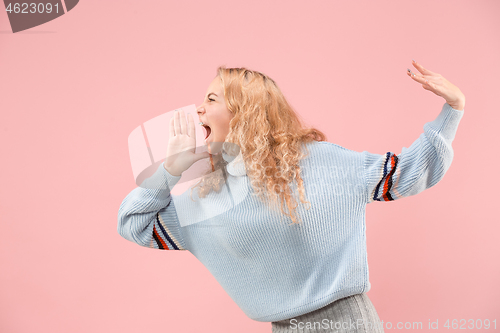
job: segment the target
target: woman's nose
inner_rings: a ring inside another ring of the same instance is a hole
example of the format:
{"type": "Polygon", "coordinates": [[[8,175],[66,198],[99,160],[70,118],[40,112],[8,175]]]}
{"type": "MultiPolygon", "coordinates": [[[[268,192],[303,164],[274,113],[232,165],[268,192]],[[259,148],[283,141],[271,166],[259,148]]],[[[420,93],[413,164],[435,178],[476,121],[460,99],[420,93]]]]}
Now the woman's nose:
{"type": "Polygon", "coordinates": [[[199,116],[204,113],[204,110],[201,106],[197,108],[197,113],[199,116]]]}

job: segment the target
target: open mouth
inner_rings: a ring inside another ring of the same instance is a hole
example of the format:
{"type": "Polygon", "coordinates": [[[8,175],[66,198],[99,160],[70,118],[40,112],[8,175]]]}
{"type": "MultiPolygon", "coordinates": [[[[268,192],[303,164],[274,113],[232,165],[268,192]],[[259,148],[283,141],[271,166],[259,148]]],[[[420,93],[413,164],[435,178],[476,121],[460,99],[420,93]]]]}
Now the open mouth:
{"type": "Polygon", "coordinates": [[[205,129],[206,130],[205,137],[205,142],[211,134],[211,128],[207,125],[202,125],[205,129]]]}

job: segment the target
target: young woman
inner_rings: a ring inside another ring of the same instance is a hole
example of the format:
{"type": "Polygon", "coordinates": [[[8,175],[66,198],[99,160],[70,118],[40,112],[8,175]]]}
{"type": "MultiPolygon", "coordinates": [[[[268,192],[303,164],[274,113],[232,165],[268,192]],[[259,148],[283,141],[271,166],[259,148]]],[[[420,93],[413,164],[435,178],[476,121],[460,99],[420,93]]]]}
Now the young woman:
{"type": "Polygon", "coordinates": [[[206,129],[208,152],[196,153],[195,126],[192,116],[177,112],[170,122],[170,135],[166,158],[155,174],[129,193],[120,206],[118,217],[118,231],[121,236],[142,246],[165,250],[188,250],[200,260],[237,304],[252,320],[272,322],[272,332],[301,332],[310,328],[320,332],[384,332],[377,313],[366,293],[370,288],[366,250],[365,225],[365,207],[371,201],[390,201],[416,194],[435,185],[444,176],[453,158],[452,141],[463,113],[465,98],[461,91],[442,76],[414,63],[420,74],[414,74],[408,68],[408,75],[425,89],[447,100],[436,119],[425,124],[424,131],[416,141],[399,155],[389,152],[383,155],[353,151],[325,141],[325,135],[316,129],[304,127],[274,81],[264,74],[244,68],[218,68],[217,75],[208,88],[204,101],[197,109],[200,124],[206,129]],[[169,193],[186,170],[199,159],[208,159],[207,172],[196,185],[181,195],[174,196],[169,193]]]}

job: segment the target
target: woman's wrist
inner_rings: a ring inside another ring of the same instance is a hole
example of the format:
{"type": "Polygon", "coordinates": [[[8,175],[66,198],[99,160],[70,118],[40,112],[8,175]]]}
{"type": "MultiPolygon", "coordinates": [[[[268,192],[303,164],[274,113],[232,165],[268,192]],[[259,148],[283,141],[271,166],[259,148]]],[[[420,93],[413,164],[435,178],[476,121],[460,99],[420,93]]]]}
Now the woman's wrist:
{"type": "Polygon", "coordinates": [[[452,108],[456,110],[463,111],[465,106],[465,101],[459,101],[457,102],[447,102],[452,108]]]}
{"type": "Polygon", "coordinates": [[[182,175],[182,172],[181,175],[177,175],[176,173],[174,174],[173,172],[175,171],[172,171],[168,169],[167,168],[163,162],[164,169],[171,175],[175,177],[178,177],[182,175]]]}

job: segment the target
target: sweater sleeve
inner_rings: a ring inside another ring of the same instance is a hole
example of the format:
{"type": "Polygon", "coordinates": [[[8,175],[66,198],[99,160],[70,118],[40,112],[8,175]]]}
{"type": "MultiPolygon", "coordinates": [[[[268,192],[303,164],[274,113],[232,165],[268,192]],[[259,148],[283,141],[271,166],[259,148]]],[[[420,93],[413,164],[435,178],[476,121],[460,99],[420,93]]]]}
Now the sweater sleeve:
{"type": "Polygon", "coordinates": [[[146,247],[165,250],[184,250],[186,249],[174,203],[171,199],[170,189],[172,189],[182,176],[172,176],[164,167],[163,162],[153,175],[145,180],[140,186],[132,190],[125,198],[121,204],[118,213],[118,232],[122,237],[139,245],[146,247]]]}
{"type": "Polygon", "coordinates": [[[367,194],[367,203],[375,201],[390,201],[417,194],[433,186],[441,180],[451,164],[454,154],[452,143],[460,121],[465,111],[455,110],[446,102],[436,119],[424,125],[424,131],[417,140],[413,142],[409,148],[403,147],[401,152],[398,156],[392,152],[388,152],[382,155],[374,154],[364,151],[364,169],[367,194]]]}

